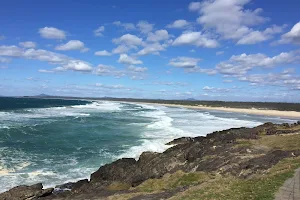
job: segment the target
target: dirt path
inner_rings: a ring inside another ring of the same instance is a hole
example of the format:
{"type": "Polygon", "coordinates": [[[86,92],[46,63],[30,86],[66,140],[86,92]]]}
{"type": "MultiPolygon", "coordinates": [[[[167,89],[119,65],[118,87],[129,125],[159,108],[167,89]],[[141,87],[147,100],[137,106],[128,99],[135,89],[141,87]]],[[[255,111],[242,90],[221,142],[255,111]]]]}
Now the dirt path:
{"type": "Polygon", "coordinates": [[[295,172],[295,176],[287,180],[281,188],[280,188],[275,197],[275,200],[300,200],[300,168],[298,168],[295,172]]]}

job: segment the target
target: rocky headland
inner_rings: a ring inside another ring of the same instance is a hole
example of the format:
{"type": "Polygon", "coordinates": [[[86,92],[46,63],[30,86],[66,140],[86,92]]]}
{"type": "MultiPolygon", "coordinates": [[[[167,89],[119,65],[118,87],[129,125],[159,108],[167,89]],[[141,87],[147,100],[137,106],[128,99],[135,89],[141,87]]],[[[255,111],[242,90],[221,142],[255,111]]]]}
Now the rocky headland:
{"type": "Polygon", "coordinates": [[[179,138],[167,143],[172,146],[163,153],[147,152],[142,153],[138,160],[130,158],[124,158],[103,166],[91,175],[90,180],[81,180],[75,183],[66,183],[52,188],[44,189],[41,183],[30,186],[19,186],[0,194],[0,200],[30,200],[34,199],[51,200],[57,200],[68,199],[72,200],[83,199],[130,199],[134,200],[143,199],[272,199],[276,192],[286,179],[293,175],[294,170],[300,167],[300,122],[293,124],[276,124],[268,123],[252,128],[237,128],[214,132],[205,137],[185,138],[179,138]]]}

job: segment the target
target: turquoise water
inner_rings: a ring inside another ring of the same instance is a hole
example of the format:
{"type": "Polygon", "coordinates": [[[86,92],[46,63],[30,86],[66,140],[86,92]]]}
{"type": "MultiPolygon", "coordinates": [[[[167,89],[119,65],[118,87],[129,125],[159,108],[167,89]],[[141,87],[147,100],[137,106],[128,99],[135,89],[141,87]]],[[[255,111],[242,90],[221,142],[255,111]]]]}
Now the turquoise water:
{"type": "Polygon", "coordinates": [[[131,157],[136,158],[144,151],[156,151],[161,152],[169,147],[164,144],[173,139],[184,136],[196,136],[205,135],[213,131],[242,126],[251,127],[269,121],[278,123],[287,122],[294,122],[293,120],[271,117],[266,117],[213,111],[209,112],[178,108],[170,108],[162,106],[158,106],[102,101],[87,101],[28,99],[0,98],[0,192],[4,191],[21,184],[31,184],[42,182],[46,187],[86,178],[100,166],[122,157],[131,157]]]}

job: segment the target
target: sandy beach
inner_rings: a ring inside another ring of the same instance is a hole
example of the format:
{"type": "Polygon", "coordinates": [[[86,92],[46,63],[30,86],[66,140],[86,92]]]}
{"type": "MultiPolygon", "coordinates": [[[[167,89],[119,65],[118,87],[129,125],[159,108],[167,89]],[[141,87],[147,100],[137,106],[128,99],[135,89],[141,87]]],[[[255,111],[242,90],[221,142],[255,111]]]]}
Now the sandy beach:
{"type": "Polygon", "coordinates": [[[289,111],[269,110],[262,110],[253,108],[251,109],[236,108],[222,107],[211,107],[199,105],[197,106],[182,105],[176,104],[169,104],[153,103],[135,102],[133,103],[148,104],[159,105],[173,107],[180,107],[194,109],[208,110],[212,110],[228,112],[233,112],[249,114],[256,115],[273,116],[284,117],[289,118],[300,119],[300,112],[293,111],[289,111]]]}

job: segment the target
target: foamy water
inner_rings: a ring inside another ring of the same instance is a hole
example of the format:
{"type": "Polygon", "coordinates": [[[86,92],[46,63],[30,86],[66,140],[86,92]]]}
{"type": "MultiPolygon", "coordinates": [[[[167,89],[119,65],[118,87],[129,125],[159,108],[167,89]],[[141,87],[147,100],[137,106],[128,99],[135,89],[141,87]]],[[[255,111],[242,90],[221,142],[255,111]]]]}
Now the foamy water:
{"type": "Polygon", "coordinates": [[[240,114],[235,113],[211,112],[179,108],[139,104],[125,103],[102,101],[98,101],[83,105],[74,105],[58,107],[21,109],[0,111],[0,191],[2,192],[21,184],[33,184],[41,182],[47,187],[53,186],[67,182],[87,178],[102,165],[123,157],[137,158],[144,151],[162,152],[168,148],[166,143],[178,137],[188,137],[203,136],[214,131],[237,127],[253,127],[268,121],[279,123],[286,122],[294,122],[293,120],[240,114]]]}

